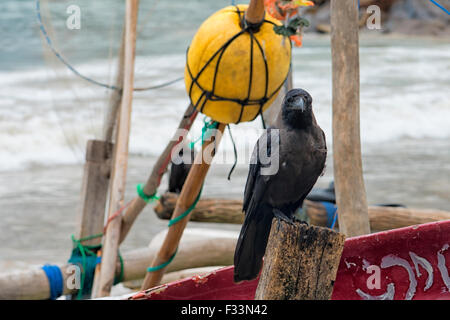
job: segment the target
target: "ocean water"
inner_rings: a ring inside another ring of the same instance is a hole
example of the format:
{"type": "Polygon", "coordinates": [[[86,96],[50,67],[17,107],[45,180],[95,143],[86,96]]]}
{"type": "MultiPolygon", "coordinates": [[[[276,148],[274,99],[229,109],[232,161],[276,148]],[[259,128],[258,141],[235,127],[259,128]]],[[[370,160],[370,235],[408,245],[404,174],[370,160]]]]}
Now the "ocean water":
{"type": "MultiPolygon", "coordinates": [[[[0,240],[3,244],[0,250],[0,264],[12,268],[24,263],[64,262],[70,252],[70,234],[74,232],[86,140],[100,137],[111,90],[95,86],[77,77],[56,59],[41,36],[36,16],[36,1],[3,0],[0,4],[0,122],[0,240]]],[[[361,134],[365,180],[369,203],[397,202],[413,207],[450,210],[450,43],[449,39],[436,39],[375,36],[366,33],[361,39],[361,134]]],[[[41,1],[43,21],[51,36],[55,47],[79,72],[93,79],[110,84],[114,81],[117,51],[122,25],[123,1],[41,1]],[[66,7],[74,2],[80,6],[82,15],[81,30],[69,30],[65,27],[66,7]]],[[[202,21],[219,8],[228,5],[229,1],[174,1],[143,1],[140,17],[136,71],[136,87],[151,86],[183,76],[186,48],[202,21]]],[[[155,91],[136,92],[134,97],[126,200],[135,196],[135,185],[146,180],[157,157],[171,138],[188,103],[183,81],[155,91]]],[[[306,34],[303,48],[293,50],[294,86],[304,88],[312,94],[317,121],[326,133],[330,151],[326,172],[317,185],[326,186],[332,179],[331,84],[331,54],[329,37],[306,34]]],[[[260,132],[260,120],[235,126],[231,125],[238,150],[238,166],[229,182],[226,177],[233,162],[233,146],[227,134],[223,140],[217,162],[208,175],[204,195],[214,197],[241,198],[246,178],[248,154],[260,132]]],[[[124,250],[147,245],[154,234],[166,227],[166,222],[156,219],[149,205],[142,214],[124,245],[124,250]]],[[[200,136],[202,121],[200,116],[192,131],[192,140],[200,136]]],[[[237,226],[213,225],[213,227],[236,229],[237,226]]],[[[191,223],[204,228],[212,225],[191,223]]],[[[164,191],[166,180],[159,190],[164,191]]]]}

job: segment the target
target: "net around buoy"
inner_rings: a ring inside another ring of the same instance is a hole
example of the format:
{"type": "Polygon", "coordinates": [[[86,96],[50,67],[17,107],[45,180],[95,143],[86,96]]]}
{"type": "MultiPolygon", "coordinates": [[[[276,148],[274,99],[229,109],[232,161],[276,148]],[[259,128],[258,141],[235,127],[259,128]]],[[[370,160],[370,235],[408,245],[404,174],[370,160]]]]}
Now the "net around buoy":
{"type": "Polygon", "coordinates": [[[251,121],[271,105],[287,77],[289,72],[291,57],[291,44],[289,39],[275,33],[273,29],[274,25],[280,25],[280,22],[266,14],[261,24],[255,25],[247,24],[244,17],[247,5],[240,5],[227,7],[212,15],[203,23],[194,37],[187,53],[185,73],[185,83],[187,92],[194,107],[201,112],[216,121],[227,124],[251,121]]]}

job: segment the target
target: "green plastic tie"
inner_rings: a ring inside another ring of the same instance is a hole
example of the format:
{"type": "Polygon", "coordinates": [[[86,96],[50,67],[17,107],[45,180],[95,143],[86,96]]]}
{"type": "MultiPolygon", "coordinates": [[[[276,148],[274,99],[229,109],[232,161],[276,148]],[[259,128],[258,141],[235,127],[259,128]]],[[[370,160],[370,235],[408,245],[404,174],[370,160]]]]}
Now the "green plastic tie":
{"type": "Polygon", "coordinates": [[[211,129],[217,129],[219,124],[218,122],[214,121],[207,120],[206,116],[203,121],[204,121],[204,125],[202,128],[202,130],[201,137],[198,138],[189,144],[191,150],[192,149],[193,149],[196,143],[201,140],[202,146],[205,140],[205,139],[209,139],[211,135],[212,132],[211,129]]]}
{"type": "Polygon", "coordinates": [[[143,186],[142,184],[138,184],[137,187],[137,192],[140,198],[144,200],[146,203],[150,203],[156,200],[159,200],[160,197],[156,195],[156,191],[153,195],[148,195],[144,193],[143,186]]]}

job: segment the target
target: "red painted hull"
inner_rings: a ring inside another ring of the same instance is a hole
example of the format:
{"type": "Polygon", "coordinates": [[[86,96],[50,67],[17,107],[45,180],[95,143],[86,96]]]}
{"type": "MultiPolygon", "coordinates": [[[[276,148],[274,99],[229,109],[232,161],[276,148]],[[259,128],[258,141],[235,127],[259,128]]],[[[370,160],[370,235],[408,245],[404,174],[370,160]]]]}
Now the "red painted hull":
{"type": "MultiPolygon", "coordinates": [[[[388,300],[392,299],[399,300],[407,299],[420,300],[450,300],[450,221],[443,221],[393,230],[364,236],[347,239],[339,267],[332,297],[333,300],[356,300],[367,299],[388,300]]],[[[257,285],[257,280],[235,284],[233,280],[233,266],[229,266],[206,275],[189,278],[164,285],[134,295],[131,299],[168,300],[234,300],[253,299],[257,285]]]]}

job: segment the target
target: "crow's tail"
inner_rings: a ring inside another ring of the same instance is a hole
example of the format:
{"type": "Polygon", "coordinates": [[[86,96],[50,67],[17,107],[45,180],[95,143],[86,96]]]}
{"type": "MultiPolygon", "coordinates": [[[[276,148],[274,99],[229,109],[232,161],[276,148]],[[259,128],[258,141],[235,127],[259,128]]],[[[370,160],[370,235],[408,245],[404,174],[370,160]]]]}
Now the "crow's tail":
{"type": "MultiPolygon", "coordinates": [[[[234,281],[239,282],[245,280],[254,280],[258,275],[262,265],[262,259],[264,255],[270,231],[273,214],[270,207],[265,206],[257,206],[255,212],[247,212],[246,217],[241,230],[235,251],[234,262],[234,281]]],[[[250,209],[249,211],[254,211],[250,209]]]]}

